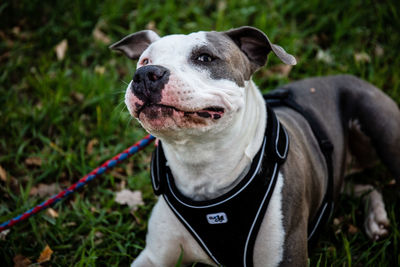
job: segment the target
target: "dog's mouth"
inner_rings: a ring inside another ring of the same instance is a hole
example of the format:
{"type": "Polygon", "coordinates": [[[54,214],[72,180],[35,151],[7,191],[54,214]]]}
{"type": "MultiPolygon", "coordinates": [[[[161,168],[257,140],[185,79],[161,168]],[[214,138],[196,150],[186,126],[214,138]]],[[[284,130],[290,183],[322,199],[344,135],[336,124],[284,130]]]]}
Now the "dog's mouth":
{"type": "Polygon", "coordinates": [[[223,116],[224,112],[224,108],[216,106],[212,106],[197,110],[192,111],[188,110],[183,110],[176,107],[167,105],[147,103],[137,108],[138,108],[136,112],[137,119],[143,113],[147,118],[152,119],[156,119],[160,117],[172,117],[175,111],[184,117],[197,117],[207,119],[211,119],[218,120],[223,116]]]}

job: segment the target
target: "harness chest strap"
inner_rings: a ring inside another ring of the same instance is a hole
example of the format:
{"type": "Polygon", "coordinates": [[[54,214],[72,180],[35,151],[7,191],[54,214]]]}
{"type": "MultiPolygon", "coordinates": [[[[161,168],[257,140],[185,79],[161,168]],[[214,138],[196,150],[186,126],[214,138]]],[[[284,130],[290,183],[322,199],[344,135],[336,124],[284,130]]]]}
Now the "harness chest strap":
{"type": "Polygon", "coordinates": [[[217,265],[234,266],[253,266],[253,249],[257,234],[275,186],[278,177],[279,167],[286,159],[289,143],[288,135],[276,117],[273,111],[267,105],[267,126],[262,146],[254,158],[248,173],[237,186],[222,196],[215,199],[203,201],[194,201],[182,195],[176,187],[170,170],[166,164],[161,141],[153,154],[151,169],[152,182],[155,193],[163,196],[166,202],[177,217],[217,265]]]}
{"type": "Polygon", "coordinates": [[[264,95],[267,103],[267,126],[262,146],[254,158],[250,169],[248,173],[237,186],[227,193],[215,199],[204,201],[194,201],[181,194],[175,185],[174,179],[168,166],[160,142],[153,154],[151,166],[151,174],[153,189],[156,194],[163,196],[168,205],[177,217],[208,254],[218,265],[237,266],[241,263],[245,266],[253,266],[253,250],[257,234],[275,186],[280,166],[285,160],[288,152],[289,142],[287,133],[270,107],[287,106],[295,110],[304,116],[309,123],[327,163],[328,171],[328,185],[326,194],[315,218],[309,222],[308,237],[309,244],[315,238],[315,234],[328,219],[333,207],[332,201],[333,189],[333,173],[331,156],[333,147],[324,130],[312,114],[299,106],[293,99],[289,91],[285,90],[277,90],[272,94],[264,95]]]}

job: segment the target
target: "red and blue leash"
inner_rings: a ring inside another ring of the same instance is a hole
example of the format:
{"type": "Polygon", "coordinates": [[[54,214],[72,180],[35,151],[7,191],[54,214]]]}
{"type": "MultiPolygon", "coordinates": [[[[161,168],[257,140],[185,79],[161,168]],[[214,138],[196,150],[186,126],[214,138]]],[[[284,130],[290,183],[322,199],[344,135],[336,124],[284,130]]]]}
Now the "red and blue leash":
{"type": "Polygon", "coordinates": [[[141,150],[149,144],[155,139],[152,135],[147,135],[147,136],[122,152],[104,163],[83,177],[77,182],[69,187],[33,208],[1,224],[0,225],[0,232],[24,220],[47,208],[65,198],[76,191],[84,186],[95,178],[99,176],[108,170],[111,169],[124,160],[141,150]]]}

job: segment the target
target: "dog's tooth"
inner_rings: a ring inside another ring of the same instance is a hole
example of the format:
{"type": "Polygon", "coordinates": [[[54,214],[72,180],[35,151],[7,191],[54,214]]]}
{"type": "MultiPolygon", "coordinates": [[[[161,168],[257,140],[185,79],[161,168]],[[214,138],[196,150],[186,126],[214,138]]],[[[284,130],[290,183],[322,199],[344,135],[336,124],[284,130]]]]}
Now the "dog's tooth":
{"type": "Polygon", "coordinates": [[[205,118],[209,118],[212,116],[207,112],[197,112],[197,114],[201,117],[205,118]]]}

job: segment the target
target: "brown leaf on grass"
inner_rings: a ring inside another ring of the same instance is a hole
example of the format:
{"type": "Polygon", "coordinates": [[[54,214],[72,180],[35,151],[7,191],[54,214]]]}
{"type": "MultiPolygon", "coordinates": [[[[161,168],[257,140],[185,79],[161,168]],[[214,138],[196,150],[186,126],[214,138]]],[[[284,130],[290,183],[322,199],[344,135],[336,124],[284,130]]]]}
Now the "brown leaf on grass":
{"type": "Polygon", "coordinates": [[[0,165],[0,180],[1,180],[5,182],[7,181],[7,173],[5,169],[0,165]]]}
{"type": "Polygon", "coordinates": [[[62,61],[65,57],[66,52],[68,48],[68,43],[67,39],[64,39],[54,47],[58,61],[62,61]]]}
{"type": "Polygon", "coordinates": [[[94,138],[95,139],[91,139],[87,145],[87,146],[86,150],[88,155],[92,155],[94,146],[98,145],[99,143],[98,139],[94,138]]]}
{"type": "Polygon", "coordinates": [[[317,61],[319,61],[329,64],[333,63],[333,58],[329,51],[319,50],[318,51],[316,57],[317,61]]]}
{"type": "Polygon", "coordinates": [[[77,223],[72,221],[73,222],[69,222],[62,224],[62,227],[74,227],[78,224],[77,223]]]}
{"type": "Polygon", "coordinates": [[[125,168],[127,176],[132,176],[133,174],[133,170],[134,166],[133,162],[130,162],[125,165],[126,166],[126,170],[125,168]]]}
{"type": "Polygon", "coordinates": [[[81,93],[74,91],[73,90],[70,94],[70,95],[73,99],[74,100],[79,103],[82,103],[84,100],[84,95],[81,93]]]}
{"type": "Polygon", "coordinates": [[[14,26],[12,29],[12,33],[16,36],[18,36],[21,32],[21,30],[19,26],[14,26]]]}
{"type": "Polygon", "coordinates": [[[39,157],[29,157],[25,159],[25,164],[29,166],[40,166],[38,167],[42,166],[42,159],[39,157]]]}
{"type": "Polygon", "coordinates": [[[359,230],[357,227],[351,224],[349,224],[348,227],[348,233],[352,234],[352,235],[356,234],[359,230]]]}
{"type": "Polygon", "coordinates": [[[126,181],[125,180],[121,180],[121,181],[117,186],[118,189],[121,190],[125,189],[126,185],[126,181]]]}
{"type": "Polygon", "coordinates": [[[60,191],[60,187],[56,183],[50,184],[45,184],[41,183],[36,186],[32,187],[29,194],[32,196],[35,195],[37,195],[41,197],[51,196],[56,194],[60,191]]]}
{"type": "Polygon", "coordinates": [[[105,67],[103,66],[96,65],[94,70],[95,72],[96,73],[100,75],[103,75],[105,72],[105,67]]]}
{"type": "Polygon", "coordinates": [[[58,212],[51,208],[48,208],[46,212],[49,216],[53,218],[57,218],[59,216],[58,212]]]}
{"type": "Polygon", "coordinates": [[[384,49],[381,45],[377,44],[375,47],[374,52],[376,54],[374,55],[378,57],[382,57],[384,54],[384,49]]]}
{"type": "Polygon", "coordinates": [[[4,231],[0,232],[0,240],[6,240],[6,236],[9,234],[10,230],[11,229],[5,229],[7,230],[2,230],[4,231]]]}
{"type": "Polygon", "coordinates": [[[46,246],[42,252],[41,253],[37,261],[37,263],[41,263],[45,262],[50,261],[51,257],[51,256],[53,253],[53,252],[49,246],[47,244],[46,246]]]}
{"type": "Polygon", "coordinates": [[[363,52],[359,52],[361,53],[356,53],[354,54],[354,58],[356,62],[367,63],[369,63],[371,60],[370,56],[367,53],[363,52]]]}
{"type": "Polygon", "coordinates": [[[116,193],[116,196],[115,201],[120,204],[125,204],[129,206],[132,210],[136,210],[140,205],[144,205],[143,198],[142,200],[142,195],[141,191],[135,190],[137,191],[132,191],[127,189],[123,189],[122,191],[116,193]]]}
{"type": "Polygon", "coordinates": [[[157,32],[156,25],[155,21],[152,21],[148,22],[148,23],[145,28],[148,30],[151,30],[157,32]]]}
{"type": "Polygon", "coordinates": [[[26,257],[22,255],[18,254],[19,255],[14,256],[13,260],[14,264],[14,267],[26,267],[30,265],[31,264],[31,260],[26,257]]]}
{"type": "Polygon", "coordinates": [[[90,209],[91,211],[91,212],[95,213],[98,212],[97,208],[93,206],[92,205],[90,209]]]}
{"type": "Polygon", "coordinates": [[[112,176],[122,180],[123,178],[124,180],[126,176],[123,174],[122,174],[116,170],[112,170],[110,173],[112,176]]]}
{"type": "Polygon", "coordinates": [[[92,33],[93,37],[96,41],[99,41],[107,45],[111,43],[111,40],[105,33],[100,30],[99,26],[96,26],[92,33]]]}
{"type": "Polygon", "coordinates": [[[273,66],[265,71],[264,73],[266,77],[278,76],[279,77],[288,77],[289,73],[291,72],[292,66],[293,65],[279,64],[274,66],[273,66]]]}
{"type": "Polygon", "coordinates": [[[104,240],[103,241],[104,234],[101,232],[100,231],[96,231],[94,235],[95,237],[95,239],[94,244],[97,245],[101,244],[104,240]]]}

